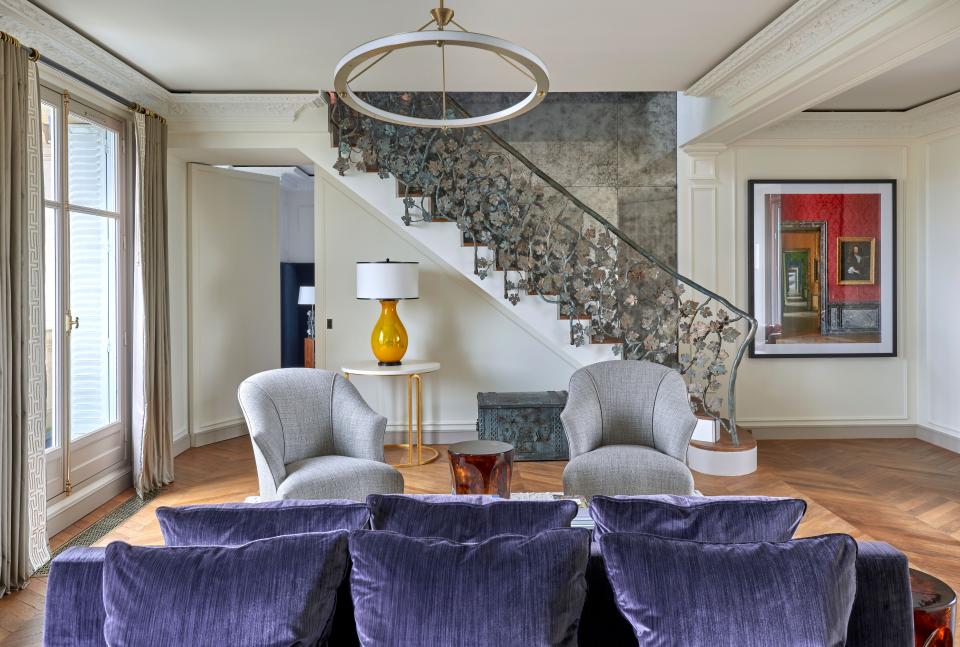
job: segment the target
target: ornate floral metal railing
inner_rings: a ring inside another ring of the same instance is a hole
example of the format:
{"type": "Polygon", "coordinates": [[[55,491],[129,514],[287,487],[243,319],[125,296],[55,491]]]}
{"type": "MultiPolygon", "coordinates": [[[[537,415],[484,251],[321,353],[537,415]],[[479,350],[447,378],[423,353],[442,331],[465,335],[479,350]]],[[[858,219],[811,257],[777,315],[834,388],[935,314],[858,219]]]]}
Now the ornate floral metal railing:
{"type": "MultiPolygon", "coordinates": [[[[339,152],[335,167],[342,176],[349,171],[377,171],[382,178],[393,176],[400,182],[406,226],[442,218],[455,221],[468,242],[473,243],[475,273],[485,279],[494,269],[504,271],[504,298],[515,304],[525,295],[535,295],[558,306],[561,314],[569,319],[571,344],[611,343],[616,357],[651,360],[677,369],[684,376],[695,413],[717,419],[736,441],[735,386],[737,368],[757,326],[754,319],[724,298],[687,279],[649,253],[529,161],[490,128],[438,130],[396,126],[359,114],[340,102],[329,96],[331,122],[339,152]]],[[[370,93],[366,98],[375,105],[404,114],[437,117],[441,110],[439,97],[429,93],[370,93]]],[[[465,116],[467,112],[448,96],[448,116],[465,116]]]]}

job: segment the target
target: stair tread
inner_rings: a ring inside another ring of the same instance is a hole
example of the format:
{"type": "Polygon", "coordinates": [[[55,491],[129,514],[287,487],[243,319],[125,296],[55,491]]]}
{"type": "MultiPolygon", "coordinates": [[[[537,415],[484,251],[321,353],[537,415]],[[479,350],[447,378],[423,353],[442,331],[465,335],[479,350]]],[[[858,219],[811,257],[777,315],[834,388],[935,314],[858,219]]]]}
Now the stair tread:
{"type": "Polygon", "coordinates": [[[622,342],[621,338],[617,337],[608,336],[604,335],[605,336],[595,336],[591,338],[591,344],[617,344],[622,342]]]}
{"type": "Polygon", "coordinates": [[[396,182],[397,197],[402,198],[406,196],[413,197],[423,197],[424,195],[422,189],[410,188],[398,179],[396,182]]]}

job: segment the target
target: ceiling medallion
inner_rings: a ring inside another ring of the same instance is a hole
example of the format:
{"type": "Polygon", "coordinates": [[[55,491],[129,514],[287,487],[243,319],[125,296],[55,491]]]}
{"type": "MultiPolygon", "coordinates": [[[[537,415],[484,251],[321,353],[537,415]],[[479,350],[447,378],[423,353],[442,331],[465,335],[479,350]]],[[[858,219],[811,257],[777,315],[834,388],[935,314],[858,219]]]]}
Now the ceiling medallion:
{"type": "Polygon", "coordinates": [[[468,31],[453,19],[454,13],[440,0],[440,6],[431,10],[431,19],[416,31],[383,37],[354,48],[341,59],[335,69],[334,87],[338,97],[355,110],[382,121],[421,128],[463,128],[492,124],[521,115],[539,104],[547,94],[549,87],[549,74],[542,60],[525,48],[500,38],[468,31]],[[443,118],[435,119],[408,116],[381,109],[365,101],[350,88],[350,83],[395,51],[406,48],[434,46],[440,49],[440,69],[443,118]],[[476,48],[492,52],[509,64],[535,84],[533,90],[519,102],[507,108],[484,115],[461,118],[447,118],[447,104],[445,50],[449,46],[476,48]],[[451,24],[460,31],[446,29],[451,24]],[[368,62],[360,71],[354,71],[368,62]]]}

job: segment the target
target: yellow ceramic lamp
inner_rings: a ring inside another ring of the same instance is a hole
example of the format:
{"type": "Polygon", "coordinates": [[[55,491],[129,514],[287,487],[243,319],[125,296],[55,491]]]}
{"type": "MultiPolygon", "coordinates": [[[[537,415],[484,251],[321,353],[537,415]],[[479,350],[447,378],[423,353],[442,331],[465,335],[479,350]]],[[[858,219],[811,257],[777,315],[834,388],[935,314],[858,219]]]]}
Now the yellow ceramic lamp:
{"type": "Polygon", "coordinates": [[[381,304],[381,313],[371,335],[371,348],[380,365],[388,366],[400,365],[408,346],[408,338],[406,330],[397,313],[397,301],[403,299],[415,299],[419,297],[418,262],[399,262],[387,260],[381,262],[357,262],[357,299],[379,300],[381,304]]]}

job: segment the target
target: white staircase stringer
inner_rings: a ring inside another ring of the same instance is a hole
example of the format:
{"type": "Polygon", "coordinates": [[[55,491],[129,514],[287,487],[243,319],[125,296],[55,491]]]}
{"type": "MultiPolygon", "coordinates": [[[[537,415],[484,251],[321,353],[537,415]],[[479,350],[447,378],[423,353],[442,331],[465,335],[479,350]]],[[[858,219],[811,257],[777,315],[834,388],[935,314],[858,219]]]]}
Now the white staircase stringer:
{"type": "Polygon", "coordinates": [[[474,250],[463,246],[460,231],[454,222],[415,223],[409,226],[404,225],[401,219],[404,213],[403,200],[396,195],[396,182],[394,178],[382,179],[375,173],[353,172],[341,177],[332,167],[337,157],[336,149],[331,148],[323,160],[316,160],[318,169],[336,184],[342,187],[372,215],[417,246],[423,252],[448,267],[480,289],[497,307],[502,313],[574,367],[578,367],[614,358],[610,344],[587,344],[578,348],[571,344],[569,322],[558,318],[558,306],[535,295],[521,295],[518,305],[512,305],[504,297],[504,272],[492,271],[486,279],[480,279],[474,272],[474,250]]]}

